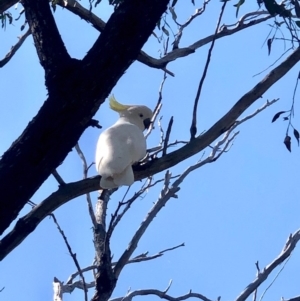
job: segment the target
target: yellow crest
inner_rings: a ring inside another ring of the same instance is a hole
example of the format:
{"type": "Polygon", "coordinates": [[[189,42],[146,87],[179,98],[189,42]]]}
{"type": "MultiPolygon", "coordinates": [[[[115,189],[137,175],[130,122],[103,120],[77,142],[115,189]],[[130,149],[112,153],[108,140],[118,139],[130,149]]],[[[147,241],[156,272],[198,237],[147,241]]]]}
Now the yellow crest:
{"type": "Polygon", "coordinates": [[[109,104],[111,109],[118,112],[123,111],[129,108],[131,106],[125,105],[124,105],[118,102],[115,98],[113,94],[109,97],[109,104]]]}

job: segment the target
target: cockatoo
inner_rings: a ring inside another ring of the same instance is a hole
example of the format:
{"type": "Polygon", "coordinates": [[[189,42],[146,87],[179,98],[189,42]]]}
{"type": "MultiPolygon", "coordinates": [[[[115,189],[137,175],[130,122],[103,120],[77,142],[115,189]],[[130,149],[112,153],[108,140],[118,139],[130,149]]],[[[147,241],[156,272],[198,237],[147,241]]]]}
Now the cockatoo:
{"type": "Polygon", "coordinates": [[[109,104],[111,109],[119,113],[119,118],[116,123],[101,133],[98,140],[96,151],[96,166],[97,172],[101,175],[100,186],[106,189],[116,188],[123,185],[130,186],[134,181],[134,176],[132,168],[132,165],[142,159],[146,154],[146,140],[142,132],[150,126],[153,113],[148,107],[140,105],[124,105],[119,103],[112,94],[109,99],[109,104]]]}

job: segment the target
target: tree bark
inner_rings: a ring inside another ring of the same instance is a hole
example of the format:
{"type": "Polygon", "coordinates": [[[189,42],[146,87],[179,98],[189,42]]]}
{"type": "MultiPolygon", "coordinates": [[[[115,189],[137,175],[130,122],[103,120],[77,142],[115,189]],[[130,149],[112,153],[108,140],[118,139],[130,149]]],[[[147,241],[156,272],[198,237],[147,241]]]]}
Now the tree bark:
{"type": "Polygon", "coordinates": [[[80,61],[69,58],[58,33],[53,26],[46,28],[47,24],[39,19],[43,16],[36,10],[42,5],[45,16],[52,22],[45,4],[46,0],[24,0],[29,26],[34,29],[33,33],[36,48],[42,65],[45,69],[45,79],[49,96],[38,113],[28,125],[21,135],[4,154],[0,161],[0,189],[1,193],[0,206],[0,235],[17,216],[22,208],[56,167],[63,162],[68,153],[77,142],[81,135],[88,126],[89,122],[124,72],[138,56],[139,52],[155,27],[157,22],[167,7],[169,0],[125,0],[115,11],[107,23],[104,31],[99,37],[84,59],[80,61]],[[46,39],[52,39],[56,46],[50,46],[46,39]],[[57,48],[56,53],[49,51],[48,47],[57,48]]]}

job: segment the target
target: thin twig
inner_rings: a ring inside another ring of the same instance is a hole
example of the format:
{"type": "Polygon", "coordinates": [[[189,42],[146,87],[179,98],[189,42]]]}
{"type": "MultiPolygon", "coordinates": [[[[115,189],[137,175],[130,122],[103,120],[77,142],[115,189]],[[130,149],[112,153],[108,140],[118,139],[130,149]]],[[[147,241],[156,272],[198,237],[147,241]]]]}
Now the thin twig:
{"type": "MultiPolygon", "coordinates": [[[[82,161],[83,167],[83,179],[86,179],[88,176],[88,170],[91,165],[89,166],[88,167],[86,159],[78,143],[75,146],[75,148],[79,156],[82,161]]],[[[97,225],[96,219],[95,216],[93,209],[90,193],[88,193],[87,192],[86,197],[88,208],[89,214],[92,221],[94,227],[98,226],[97,225]]]]}
{"type": "Polygon", "coordinates": [[[174,182],[170,188],[171,173],[168,171],[166,172],[164,180],[164,184],[157,201],[148,213],[145,219],[140,226],[133,236],[129,244],[128,248],[124,251],[116,265],[114,269],[115,276],[118,277],[126,263],[135,250],[140,239],[150,224],[162,208],[166,205],[167,201],[171,198],[177,198],[176,193],[180,190],[179,186],[181,183],[190,172],[208,163],[214,162],[216,160],[224,153],[234,138],[237,134],[236,132],[233,137],[229,138],[229,134],[231,133],[231,129],[225,133],[223,139],[217,142],[210,155],[204,160],[196,163],[185,170],[174,182]],[[225,144],[222,150],[220,150],[220,146],[225,144]]]}
{"type": "MultiPolygon", "coordinates": [[[[256,275],[256,277],[258,277],[260,273],[259,263],[258,260],[255,264],[257,270],[256,275]]],[[[256,301],[257,297],[257,293],[258,289],[255,289],[254,293],[253,294],[253,299],[251,300],[256,301]]]]}
{"type": "Polygon", "coordinates": [[[277,258],[272,261],[269,265],[264,268],[256,279],[246,287],[244,291],[234,300],[236,301],[245,301],[249,296],[251,294],[266,280],[273,270],[277,267],[289,257],[295,248],[297,244],[300,239],[300,229],[295,232],[295,233],[290,235],[288,240],[283,249],[277,258]]]}
{"type": "MultiPolygon", "coordinates": [[[[171,251],[184,246],[184,243],[181,244],[164,250],[163,250],[153,255],[148,256],[148,252],[139,255],[131,259],[127,262],[127,264],[144,262],[147,261],[153,260],[157,258],[162,257],[166,252],[171,251]]],[[[80,274],[77,270],[75,273],[71,274],[66,283],[66,284],[61,283],[61,294],[66,293],[70,293],[76,288],[80,289],[84,289],[82,281],[83,280],[79,280],[75,282],[73,282],[75,278],[80,274]]],[[[81,270],[82,273],[97,269],[97,265],[93,264],[93,265],[86,267],[82,269],[81,270]]],[[[93,281],[89,283],[87,283],[87,288],[90,288],[95,287],[95,282],[93,281]]],[[[165,292],[167,292],[168,288],[170,288],[171,282],[170,282],[165,292]]],[[[117,263],[113,261],[112,266],[113,266],[117,263]]]]}
{"type": "Polygon", "coordinates": [[[266,293],[269,289],[274,283],[280,274],[283,270],[290,259],[292,255],[292,253],[284,263],[280,270],[278,272],[275,276],[271,283],[269,284],[261,296],[259,300],[259,301],[263,301],[262,300],[264,297],[266,293]]]}
{"type": "Polygon", "coordinates": [[[88,289],[87,289],[84,276],[82,272],[78,261],[75,253],[73,253],[70,245],[68,242],[67,238],[64,233],[57,221],[57,220],[54,214],[52,213],[49,215],[51,216],[59,231],[62,236],[64,241],[71,256],[74,262],[79,274],[81,278],[83,283],[84,291],[85,301],[88,301],[88,294],[87,296],[88,289]]]}
{"type": "Polygon", "coordinates": [[[52,173],[52,174],[56,180],[59,184],[61,186],[66,185],[65,181],[64,181],[57,171],[56,168],[52,173]]]}
{"type": "MultiPolygon", "coordinates": [[[[166,293],[166,291],[162,291],[154,289],[141,289],[143,290],[138,290],[130,292],[124,297],[120,298],[116,298],[109,301],[122,301],[120,300],[127,301],[131,301],[134,297],[138,296],[153,295],[165,300],[172,301],[182,301],[191,298],[195,298],[199,299],[203,301],[212,301],[212,300],[199,293],[194,293],[191,291],[188,293],[184,295],[176,297],[171,296],[166,293]]],[[[170,284],[169,285],[167,289],[169,288],[170,284]]]]}
{"type": "Polygon", "coordinates": [[[197,132],[197,112],[198,104],[202,89],[206,76],[211,58],[212,51],[216,40],[216,36],[219,30],[220,25],[222,18],[227,2],[227,0],[225,0],[223,3],[219,17],[216,28],[213,40],[209,49],[204,69],[202,76],[200,80],[199,84],[194,103],[193,114],[192,122],[190,128],[191,140],[194,139],[197,132]]]}
{"type": "Polygon", "coordinates": [[[166,73],[164,73],[162,81],[159,88],[158,98],[156,106],[153,112],[153,116],[151,120],[151,123],[147,132],[145,135],[146,140],[151,133],[154,128],[154,124],[157,118],[162,106],[162,97],[163,99],[162,93],[164,85],[165,82],[167,78],[166,73]]]}
{"type": "Polygon", "coordinates": [[[164,142],[162,152],[162,156],[166,155],[167,147],[168,149],[168,144],[170,136],[173,123],[173,116],[172,116],[169,122],[168,127],[166,132],[166,136],[164,142]]]}
{"type": "Polygon", "coordinates": [[[195,10],[194,14],[190,16],[188,20],[183,24],[179,24],[175,19],[174,21],[179,27],[179,29],[176,35],[175,35],[176,37],[173,43],[173,50],[178,48],[179,46],[180,41],[182,37],[184,28],[186,28],[193,21],[198,17],[204,13],[207,5],[211,0],[205,0],[203,3],[203,4],[202,8],[199,8],[195,10]]]}

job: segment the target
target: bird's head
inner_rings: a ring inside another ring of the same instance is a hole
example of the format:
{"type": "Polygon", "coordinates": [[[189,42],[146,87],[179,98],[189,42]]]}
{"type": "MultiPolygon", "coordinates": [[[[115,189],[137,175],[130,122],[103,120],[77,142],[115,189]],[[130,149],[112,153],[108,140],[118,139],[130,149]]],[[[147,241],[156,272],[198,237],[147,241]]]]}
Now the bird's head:
{"type": "Polygon", "coordinates": [[[124,105],[118,102],[112,94],[109,98],[109,100],[110,108],[115,111],[119,113],[119,115],[137,126],[143,131],[146,129],[148,129],[151,123],[151,119],[153,115],[152,111],[147,106],[139,105],[124,105]]]}

